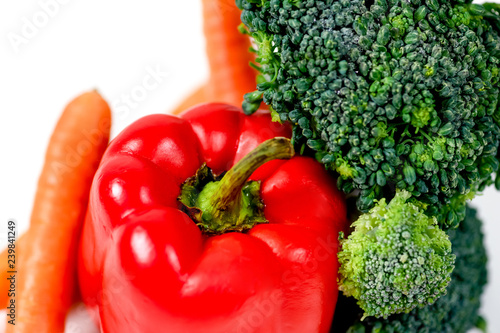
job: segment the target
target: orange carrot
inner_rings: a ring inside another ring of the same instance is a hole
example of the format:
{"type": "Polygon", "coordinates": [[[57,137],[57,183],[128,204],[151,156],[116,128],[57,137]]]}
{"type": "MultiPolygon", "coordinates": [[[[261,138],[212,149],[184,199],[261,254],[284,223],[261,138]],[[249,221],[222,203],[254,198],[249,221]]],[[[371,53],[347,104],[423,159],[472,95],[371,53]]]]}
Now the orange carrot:
{"type": "Polygon", "coordinates": [[[257,72],[248,65],[255,59],[254,55],[249,52],[250,42],[248,36],[239,32],[238,27],[241,23],[239,10],[236,6],[234,0],[202,0],[204,25],[204,33],[206,41],[206,51],[208,58],[210,72],[208,82],[192,94],[175,109],[174,113],[178,113],[196,104],[204,102],[222,102],[241,106],[244,94],[255,90],[257,72]]]}
{"type": "Polygon", "coordinates": [[[208,87],[208,95],[215,95],[218,102],[226,102],[232,104],[240,104],[243,99],[243,94],[255,90],[255,78],[257,73],[248,64],[254,60],[254,55],[249,52],[250,42],[249,38],[238,31],[237,27],[241,24],[240,15],[240,11],[236,6],[234,0],[203,0],[204,31],[207,45],[206,50],[208,57],[210,72],[210,81],[208,87]]]}
{"type": "Polygon", "coordinates": [[[16,296],[9,301],[15,300],[16,308],[15,326],[7,323],[7,333],[50,332],[63,332],[66,314],[77,290],[76,281],[76,257],[78,240],[86,209],[91,182],[102,155],[108,143],[111,117],[109,106],[96,91],[80,95],[66,107],[52,135],[46,153],[44,166],[39,180],[32,213],[30,228],[23,242],[18,244],[22,256],[18,265],[16,296]]]}

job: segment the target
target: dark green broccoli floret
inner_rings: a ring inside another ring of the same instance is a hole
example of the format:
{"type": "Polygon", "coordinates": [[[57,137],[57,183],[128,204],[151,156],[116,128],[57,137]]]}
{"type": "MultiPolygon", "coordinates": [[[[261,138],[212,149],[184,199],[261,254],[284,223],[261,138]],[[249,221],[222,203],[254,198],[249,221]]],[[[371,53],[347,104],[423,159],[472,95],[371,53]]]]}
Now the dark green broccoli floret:
{"type": "Polygon", "coordinates": [[[367,318],[363,321],[359,321],[364,312],[353,302],[352,298],[340,297],[337,306],[332,331],[336,333],[346,332],[347,328],[352,325],[348,332],[353,333],[464,333],[474,326],[478,326],[484,329],[485,322],[478,314],[481,294],[486,283],[487,273],[486,267],[487,259],[481,229],[482,222],[476,217],[476,211],[471,208],[467,208],[465,219],[458,228],[449,231],[449,236],[452,243],[453,252],[456,256],[455,268],[451,276],[451,281],[447,289],[447,294],[441,297],[432,305],[416,309],[407,314],[393,315],[386,319],[367,318]]]}
{"type": "Polygon", "coordinates": [[[261,73],[257,92],[247,94],[244,107],[249,112],[256,109],[261,100],[270,105],[274,118],[294,124],[293,138],[297,144],[305,144],[316,151],[317,159],[340,174],[338,186],[347,193],[359,189],[358,208],[366,213],[377,199],[394,196],[395,189],[407,190],[420,201],[428,204],[427,215],[436,216],[443,227],[456,226],[465,216],[465,202],[492,182],[492,175],[499,167],[498,157],[500,111],[498,107],[499,89],[500,39],[498,31],[498,13],[495,5],[478,6],[466,0],[238,0],[237,4],[242,10],[242,20],[255,40],[261,73]]]}
{"type": "Polygon", "coordinates": [[[369,212],[362,215],[352,225],[355,229],[348,238],[341,240],[341,251],[338,255],[341,266],[339,270],[340,279],[338,288],[347,296],[352,296],[358,300],[358,304],[365,312],[365,316],[387,317],[392,314],[411,311],[416,307],[434,303],[446,291],[454,265],[455,256],[451,252],[451,244],[446,233],[439,228],[436,220],[425,215],[420,207],[408,202],[411,193],[402,190],[387,204],[383,198],[369,212]]]}

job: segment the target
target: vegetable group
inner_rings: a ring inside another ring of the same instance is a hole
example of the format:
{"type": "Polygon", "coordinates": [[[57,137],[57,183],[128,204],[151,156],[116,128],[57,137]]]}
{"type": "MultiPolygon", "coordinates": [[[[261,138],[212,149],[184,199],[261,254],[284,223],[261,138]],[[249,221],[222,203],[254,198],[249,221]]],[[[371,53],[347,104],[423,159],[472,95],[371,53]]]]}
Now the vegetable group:
{"type": "Polygon", "coordinates": [[[128,126],[110,145],[94,178],[94,173],[108,140],[110,128],[96,122],[109,121],[109,107],[96,92],[83,95],[69,105],[51,140],[35,203],[30,231],[17,243],[20,250],[19,313],[16,332],[60,332],[69,306],[74,298],[75,254],[86,207],[91,179],[90,202],[79,246],[78,267],[81,296],[104,332],[156,332],[165,328],[170,332],[329,332],[339,290],[357,299],[358,306],[341,303],[340,309],[351,314],[332,326],[336,333],[341,325],[350,332],[459,332],[484,324],[476,313],[485,279],[485,255],[475,211],[466,208],[466,202],[495,181],[500,189],[499,163],[500,115],[498,108],[500,64],[500,15],[496,4],[474,5],[467,0],[235,0],[246,28],[239,28],[254,39],[257,66],[246,66],[255,56],[248,53],[249,37],[238,33],[238,16],[232,0],[202,0],[211,78],[174,112],[205,100],[240,104],[243,93],[254,89],[254,69],[260,70],[256,91],[245,94],[242,110],[221,103],[196,106],[179,117],[152,114],[128,126]],[[358,201],[350,231],[342,191],[358,201]],[[270,114],[259,110],[262,100],[270,106],[270,114]],[[62,254],[49,258],[40,250],[62,254]],[[336,172],[339,177],[335,183],[327,170],[336,172]],[[294,146],[302,156],[294,156],[294,146]]]}
{"type": "Polygon", "coordinates": [[[168,327],[169,332],[328,332],[337,298],[337,262],[338,232],[345,229],[346,211],[343,198],[325,169],[312,158],[296,156],[287,161],[277,160],[267,162],[275,151],[280,158],[290,157],[290,143],[283,139],[275,139],[261,143],[276,136],[290,136],[289,126],[272,123],[269,114],[261,113],[248,117],[236,108],[221,104],[205,104],[184,113],[181,118],[168,115],[153,115],[142,118],[125,129],[110,145],[96,174],[90,196],[89,212],[82,235],[79,263],[80,284],[84,301],[98,312],[104,332],[157,332],[159,327],[168,327]],[[250,182],[245,181],[250,173],[250,182]]]}

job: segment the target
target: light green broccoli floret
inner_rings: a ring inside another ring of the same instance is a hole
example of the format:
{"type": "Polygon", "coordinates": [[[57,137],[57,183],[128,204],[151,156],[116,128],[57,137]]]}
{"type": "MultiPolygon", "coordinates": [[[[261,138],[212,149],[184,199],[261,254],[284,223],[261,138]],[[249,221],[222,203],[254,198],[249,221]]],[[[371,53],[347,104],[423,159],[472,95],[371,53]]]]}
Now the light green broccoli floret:
{"type": "Polygon", "coordinates": [[[482,223],[478,218],[475,209],[468,207],[466,211],[466,218],[457,228],[448,231],[449,237],[452,244],[453,252],[456,256],[455,267],[451,275],[451,281],[444,296],[440,297],[434,304],[421,308],[417,308],[408,313],[397,314],[390,316],[386,319],[378,318],[370,318],[360,321],[363,311],[352,302],[353,298],[340,296],[336,307],[335,318],[330,332],[367,333],[464,333],[476,326],[486,333],[486,322],[479,315],[480,301],[487,279],[487,260],[482,231],[481,233],[482,223]]]}
{"type": "Polygon", "coordinates": [[[454,266],[455,256],[451,250],[451,244],[447,234],[438,227],[436,219],[428,217],[424,212],[424,207],[420,207],[408,201],[412,195],[406,191],[399,191],[389,204],[382,198],[369,212],[364,214],[352,225],[355,229],[349,237],[341,240],[342,249],[338,256],[341,266],[339,288],[346,296],[353,296],[358,300],[358,304],[365,312],[364,316],[386,317],[395,313],[408,312],[415,308],[434,303],[439,297],[445,294],[454,266]]]}

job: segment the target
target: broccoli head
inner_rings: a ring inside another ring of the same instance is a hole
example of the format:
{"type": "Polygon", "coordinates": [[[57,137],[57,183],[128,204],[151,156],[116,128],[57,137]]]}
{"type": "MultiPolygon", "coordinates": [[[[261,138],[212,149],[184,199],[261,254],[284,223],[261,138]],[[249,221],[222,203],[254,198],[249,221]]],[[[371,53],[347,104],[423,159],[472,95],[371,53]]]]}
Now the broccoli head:
{"type": "Polygon", "coordinates": [[[451,251],[451,244],[447,234],[438,227],[436,220],[425,215],[420,207],[408,202],[411,193],[400,190],[388,205],[383,198],[369,212],[362,215],[352,225],[355,229],[349,237],[341,240],[341,251],[338,256],[341,266],[339,270],[340,277],[339,288],[346,296],[353,296],[364,311],[366,316],[386,317],[394,313],[409,312],[415,308],[434,303],[439,297],[445,294],[454,265],[455,256],[451,251]]]}
{"type": "Polygon", "coordinates": [[[243,107],[250,113],[257,108],[262,100],[270,106],[274,119],[294,123],[293,138],[298,145],[306,145],[315,151],[317,159],[340,174],[338,186],[347,193],[359,189],[358,208],[366,213],[379,198],[393,196],[396,188],[410,192],[413,199],[428,204],[427,215],[436,216],[443,227],[455,226],[465,217],[465,202],[493,182],[492,174],[498,170],[497,148],[499,144],[500,111],[498,107],[499,89],[500,43],[497,6],[472,4],[465,0],[236,0],[242,11],[241,17],[256,45],[258,69],[263,73],[258,80],[257,91],[246,95],[243,107]]]}
{"type": "Polygon", "coordinates": [[[455,268],[452,273],[451,280],[446,293],[433,304],[422,308],[417,308],[406,314],[397,314],[384,319],[370,318],[360,321],[363,311],[349,298],[343,296],[339,297],[331,332],[370,333],[464,333],[475,326],[484,329],[485,323],[478,313],[480,306],[480,298],[487,280],[487,258],[481,230],[482,222],[477,218],[475,209],[467,208],[465,219],[458,228],[449,231],[449,236],[453,252],[456,256],[455,268]]]}

